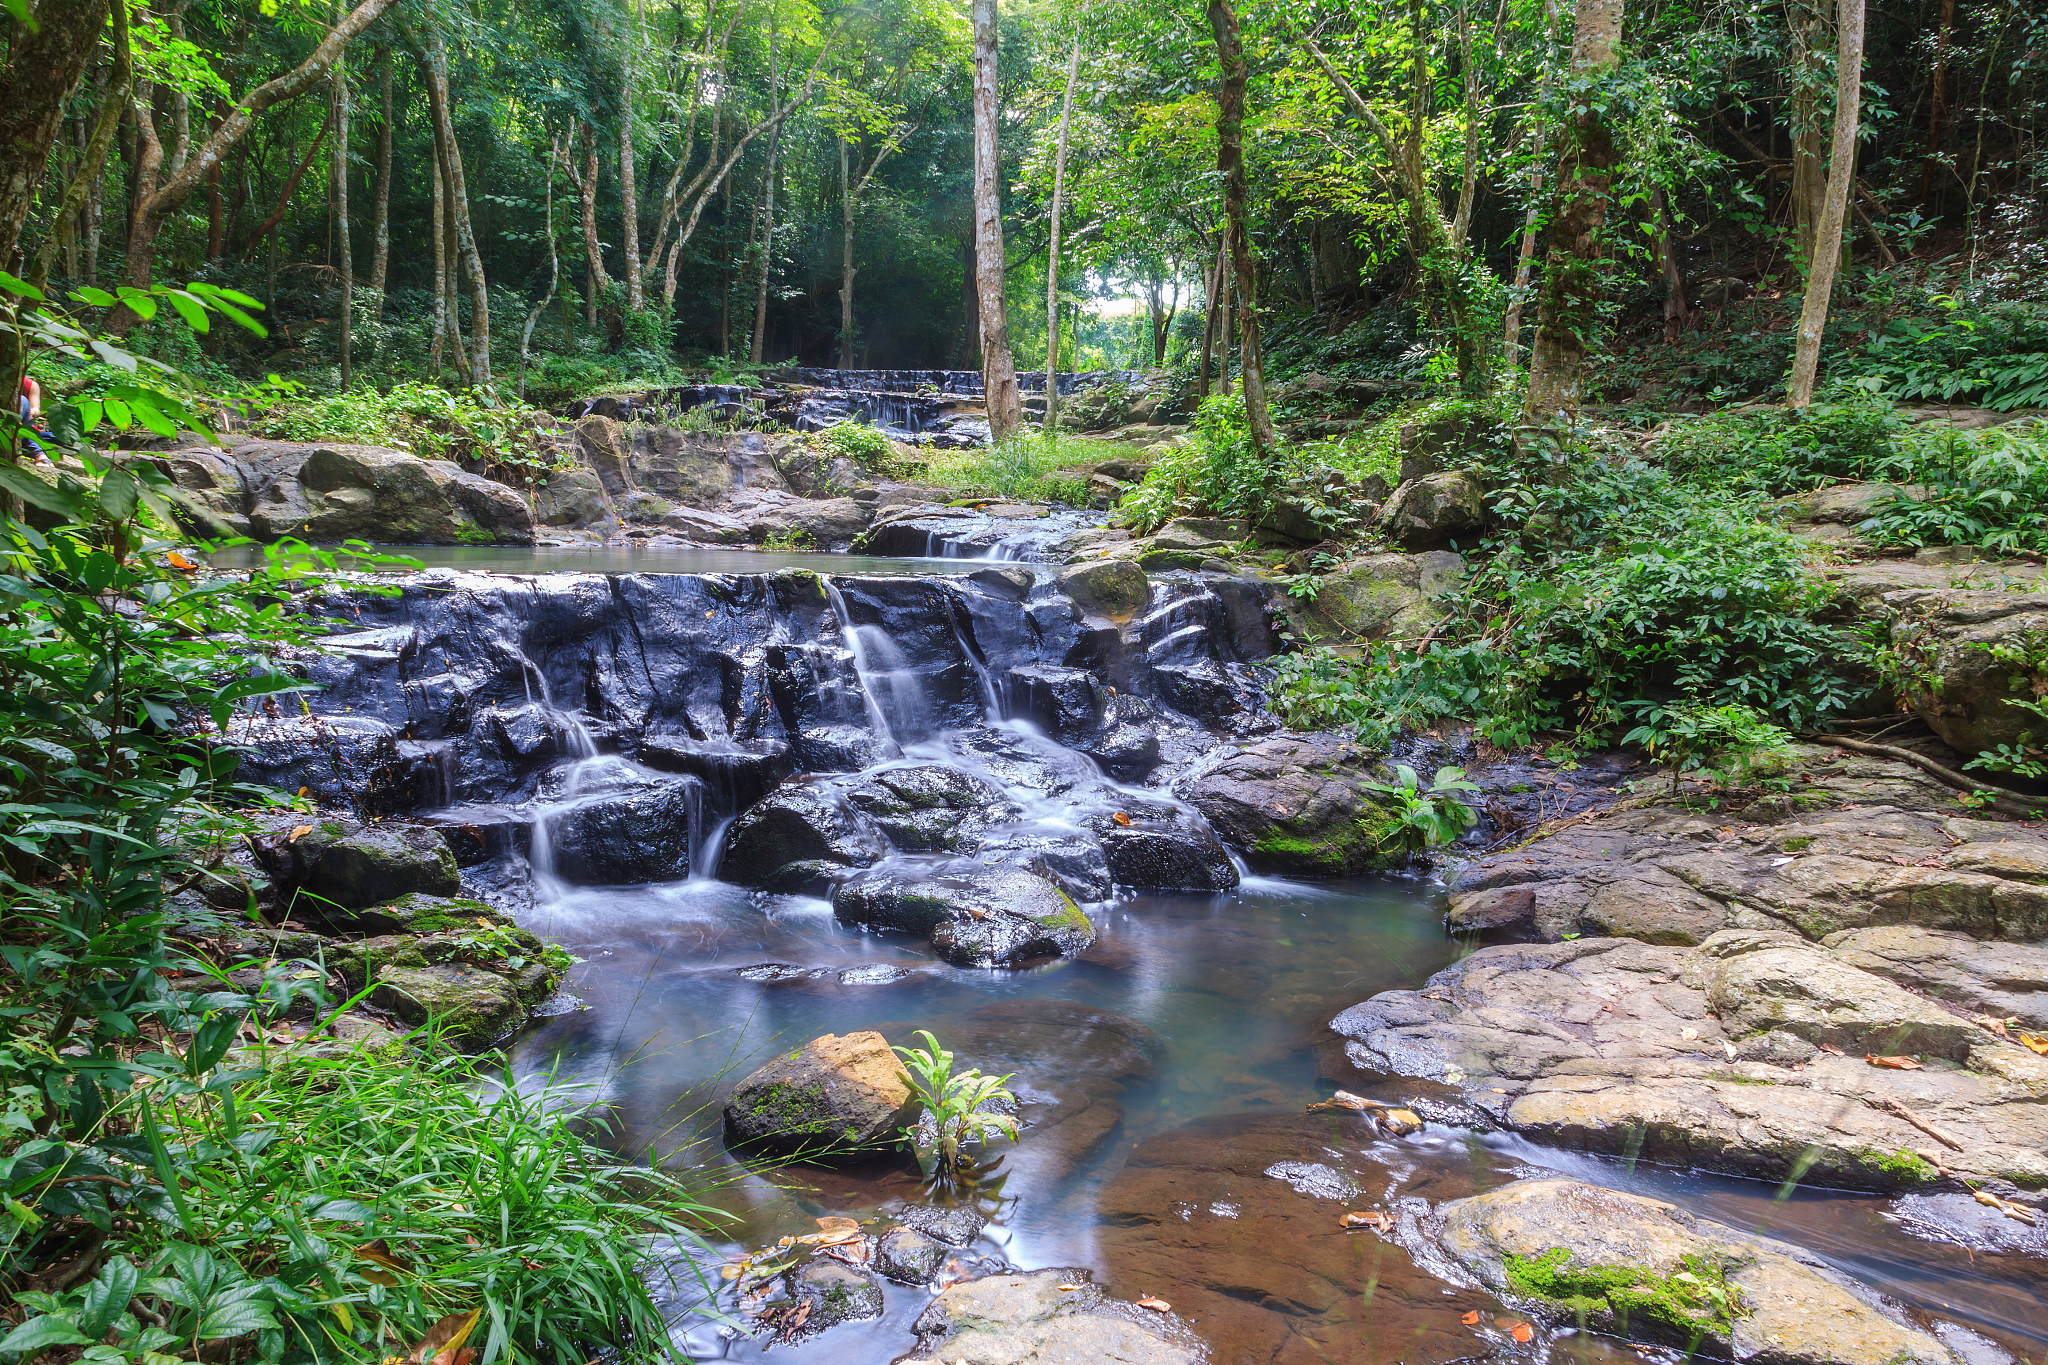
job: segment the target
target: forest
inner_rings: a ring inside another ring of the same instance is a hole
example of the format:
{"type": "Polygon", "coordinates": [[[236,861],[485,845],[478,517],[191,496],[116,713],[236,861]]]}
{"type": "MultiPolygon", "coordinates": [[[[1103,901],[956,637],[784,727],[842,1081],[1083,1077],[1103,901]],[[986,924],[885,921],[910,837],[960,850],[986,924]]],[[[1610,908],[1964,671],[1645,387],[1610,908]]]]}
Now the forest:
{"type": "Polygon", "coordinates": [[[1999,0],[0,0],[0,879],[0,1365],[478,1365],[805,1357],[849,1365],[1493,1362],[2018,1365],[2048,1356],[2048,301],[2048,7],[1999,0]]]}

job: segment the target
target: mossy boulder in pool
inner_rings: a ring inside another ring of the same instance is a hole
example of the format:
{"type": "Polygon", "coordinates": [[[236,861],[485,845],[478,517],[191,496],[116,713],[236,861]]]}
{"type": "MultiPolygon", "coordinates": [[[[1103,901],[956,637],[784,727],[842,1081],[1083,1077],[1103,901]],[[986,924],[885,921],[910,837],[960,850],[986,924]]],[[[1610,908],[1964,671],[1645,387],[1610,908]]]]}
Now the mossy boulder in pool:
{"type": "Polygon", "coordinates": [[[1567,1179],[1524,1180],[1441,1206],[1438,1240],[1443,1250],[1495,1293],[1559,1323],[1637,1340],[1659,1340],[1702,1355],[1783,1365],[1954,1365],[1955,1357],[1939,1340],[1884,1311],[1871,1293],[1802,1250],[1701,1219],[1672,1205],[1567,1179]]]}
{"type": "Polygon", "coordinates": [[[1175,792],[1201,812],[1224,841],[1237,849],[1254,872],[1286,876],[1332,877],[1353,875],[1405,861],[1405,850],[1390,836],[1393,821],[1364,783],[1372,778],[1373,754],[1360,746],[1329,736],[1280,735],[1237,748],[1221,747],[1175,784],[1175,792]]]}
{"type": "Polygon", "coordinates": [[[1012,867],[987,868],[964,862],[917,869],[914,873],[876,870],[840,886],[834,894],[834,914],[844,923],[929,936],[935,953],[956,965],[987,967],[1012,966],[1034,958],[1077,952],[1092,944],[1095,934],[1086,916],[1064,892],[1040,875],[1012,867]]]}
{"type": "Polygon", "coordinates": [[[724,1109],[726,1145],[749,1152],[817,1157],[846,1154],[888,1144],[915,1118],[916,1106],[902,1064],[879,1032],[821,1036],[759,1068],[740,1083],[724,1109]]]}
{"type": "Polygon", "coordinates": [[[874,1277],[835,1258],[820,1254],[788,1276],[790,1291],[799,1304],[810,1304],[810,1311],[791,1339],[801,1340],[847,1322],[880,1317],[884,1302],[882,1286],[874,1277]]]}

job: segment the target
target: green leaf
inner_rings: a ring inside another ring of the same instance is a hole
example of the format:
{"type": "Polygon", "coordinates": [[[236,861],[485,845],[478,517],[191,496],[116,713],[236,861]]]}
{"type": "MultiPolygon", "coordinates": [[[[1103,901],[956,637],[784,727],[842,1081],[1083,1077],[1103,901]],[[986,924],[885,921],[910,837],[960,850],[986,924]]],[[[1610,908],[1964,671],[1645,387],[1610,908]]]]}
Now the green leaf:
{"type": "Polygon", "coordinates": [[[186,324],[194,331],[202,334],[210,331],[210,320],[203,304],[185,291],[163,290],[163,296],[186,324]]]}
{"type": "Polygon", "coordinates": [[[133,311],[145,321],[153,319],[158,307],[156,300],[143,291],[130,286],[121,286],[118,291],[119,297],[133,311]]]}
{"type": "Polygon", "coordinates": [[[86,433],[93,432],[101,422],[104,414],[103,404],[97,399],[82,399],[76,405],[81,417],[82,430],[86,433]]]}
{"type": "Polygon", "coordinates": [[[53,486],[28,469],[0,459],[0,489],[13,494],[24,502],[76,520],[81,518],[84,508],[83,500],[69,490],[53,486]]]}
{"type": "Polygon", "coordinates": [[[95,287],[86,286],[72,292],[72,297],[81,302],[92,306],[105,307],[114,306],[118,301],[114,295],[95,287]]]}
{"type": "Polygon", "coordinates": [[[196,1333],[202,1341],[241,1335],[264,1328],[275,1328],[279,1326],[272,1315],[267,1304],[255,1296],[264,1292],[259,1286],[250,1285],[246,1289],[232,1292],[251,1296],[210,1303],[196,1333]]]}
{"type": "Polygon", "coordinates": [[[92,351],[108,364],[131,373],[136,371],[138,362],[136,357],[128,352],[113,346],[97,338],[89,338],[88,344],[92,351]]]}
{"type": "Polygon", "coordinates": [[[104,1336],[133,1298],[140,1281],[139,1269],[124,1257],[116,1256],[108,1262],[100,1274],[87,1288],[78,1320],[79,1329],[95,1341],[104,1336]]]}
{"type": "Polygon", "coordinates": [[[91,1340],[68,1321],[54,1316],[44,1315],[29,1320],[0,1340],[0,1352],[11,1353],[27,1356],[54,1346],[91,1344],[91,1340]]]}
{"type": "MultiPolygon", "coordinates": [[[[40,301],[46,298],[45,294],[34,286],[5,271],[0,271],[0,290],[21,297],[40,301]]],[[[25,18],[25,12],[21,7],[25,5],[25,0],[4,0],[11,12],[25,18]]]]}
{"type": "Polygon", "coordinates": [[[114,468],[101,480],[98,496],[99,505],[109,518],[117,522],[124,522],[134,518],[137,502],[137,487],[135,477],[126,468],[114,468]]]}

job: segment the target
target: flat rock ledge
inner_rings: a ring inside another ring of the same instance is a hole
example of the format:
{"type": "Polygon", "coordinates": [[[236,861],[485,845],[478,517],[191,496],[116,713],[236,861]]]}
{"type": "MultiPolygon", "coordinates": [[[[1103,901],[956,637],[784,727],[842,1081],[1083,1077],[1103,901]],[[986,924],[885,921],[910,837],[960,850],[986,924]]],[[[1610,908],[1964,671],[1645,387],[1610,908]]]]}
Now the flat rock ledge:
{"type": "Polygon", "coordinates": [[[1575,821],[1516,850],[1472,863],[1452,882],[1449,925],[1486,937],[1549,941],[1492,943],[1431,978],[1421,989],[1381,993],[1332,1020],[1349,1062],[1372,1077],[1418,1083],[1417,1101],[1452,1120],[1512,1130],[1558,1146],[1774,1179],[1799,1178],[1885,1190],[1930,1186],[1952,1177],[2038,1207],[2048,1176],[2048,1063],[2017,1036],[2048,1033],[2048,845],[2027,827],[1964,818],[1950,794],[1902,765],[1801,750],[1775,790],[1707,812],[1656,801],[1575,821]]]}
{"type": "Polygon", "coordinates": [[[1701,1220],[1669,1204],[1565,1179],[1521,1180],[1487,1193],[1439,1205],[1422,1223],[1422,1234],[1435,1244],[1421,1253],[1454,1280],[1472,1280],[1518,1307],[1555,1323],[1757,1365],[1948,1365],[2003,1353],[1971,1336],[1968,1356],[1881,1305],[1864,1289],[1798,1248],[1701,1220]]]}

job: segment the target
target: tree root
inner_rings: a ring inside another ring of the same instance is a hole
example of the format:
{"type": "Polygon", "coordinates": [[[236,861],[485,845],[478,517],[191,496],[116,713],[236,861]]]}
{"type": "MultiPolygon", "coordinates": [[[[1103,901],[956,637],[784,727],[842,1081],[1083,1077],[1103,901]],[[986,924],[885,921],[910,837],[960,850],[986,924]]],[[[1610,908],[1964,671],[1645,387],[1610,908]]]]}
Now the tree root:
{"type": "Polygon", "coordinates": [[[2048,796],[2032,796],[2002,788],[1947,767],[1913,751],[1893,746],[1822,734],[1811,737],[1816,742],[1866,755],[1904,762],[1920,769],[1944,784],[1964,793],[1988,793],[1988,807],[2026,821],[2038,818],[2037,812],[2048,807],[2048,796]]]}

